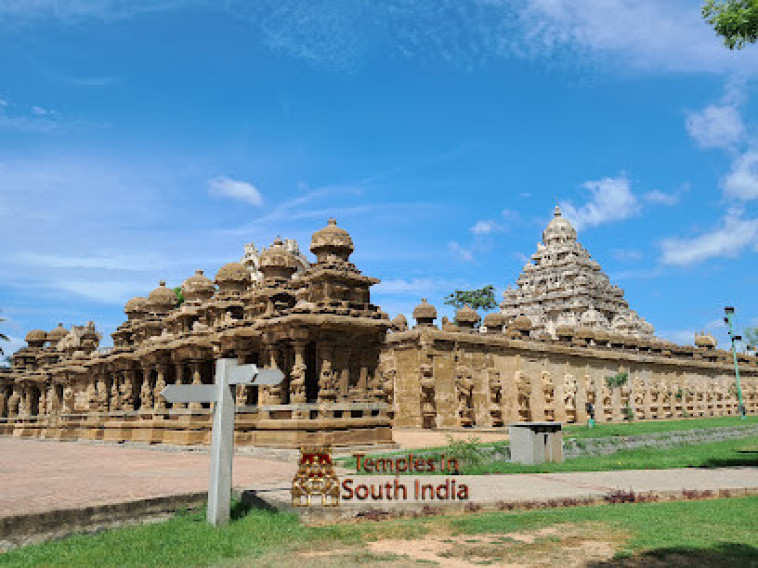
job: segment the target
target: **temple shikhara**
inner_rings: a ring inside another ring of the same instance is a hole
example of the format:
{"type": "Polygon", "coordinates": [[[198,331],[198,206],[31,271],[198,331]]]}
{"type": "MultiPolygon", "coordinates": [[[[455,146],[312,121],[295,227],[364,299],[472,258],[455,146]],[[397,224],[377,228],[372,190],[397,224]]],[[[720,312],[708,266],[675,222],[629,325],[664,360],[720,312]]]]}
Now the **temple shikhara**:
{"type": "MultiPolygon", "coordinates": [[[[598,421],[737,414],[738,406],[731,352],[718,349],[711,334],[695,334],[694,346],[678,345],[655,337],[653,326],[629,307],[622,289],[614,285],[578,241],[575,229],[557,208],[536,249],[513,288],[506,289],[500,311],[483,318],[468,306],[457,311],[454,323],[444,319],[438,327],[436,308],[423,299],[413,312],[413,327],[402,314],[392,319],[371,301],[370,288],[380,280],[364,275],[349,259],[355,248],[351,236],[333,220],[313,235],[310,247],[315,262],[303,255],[295,241],[277,239],[260,253],[253,244],[245,245],[242,260],[221,266],[212,280],[199,270],[181,284],[182,299],[162,282],[146,296],[130,299],[124,309],[127,318],[113,334],[113,348],[98,348],[101,337],[93,323],[28,332],[27,346],[13,354],[11,369],[0,373],[0,434],[61,439],[85,439],[180,444],[208,444],[211,424],[209,403],[169,404],[159,393],[169,384],[212,384],[216,358],[236,357],[239,362],[283,370],[285,382],[273,387],[237,386],[236,443],[274,447],[391,445],[393,428],[497,428],[518,421],[587,422],[590,407],[598,421]]],[[[758,412],[758,358],[739,354],[744,401],[748,412],[758,412]]]]}

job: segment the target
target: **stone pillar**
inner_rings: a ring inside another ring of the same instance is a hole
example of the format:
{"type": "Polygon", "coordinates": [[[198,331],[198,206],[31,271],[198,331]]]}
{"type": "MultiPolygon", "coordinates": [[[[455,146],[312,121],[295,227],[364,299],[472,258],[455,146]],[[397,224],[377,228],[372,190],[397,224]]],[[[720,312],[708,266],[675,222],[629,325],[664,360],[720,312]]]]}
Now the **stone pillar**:
{"type": "MultiPolygon", "coordinates": [[[[247,392],[248,386],[240,384],[235,387],[234,399],[235,401],[235,407],[239,408],[247,405],[247,392]]],[[[237,349],[237,363],[239,366],[246,364],[247,358],[250,352],[246,350],[237,349]]],[[[215,360],[213,363],[215,370],[215,360]]],[[[260,388],[258,387],[249,387],[252,388],[260,388]]],[[[215,376],[214,381],[215,383],[215,376]]]]}
{"type": "MultiPolygon", "coordinates": [[[[96,375],[93,374],[88,376],[87,387],[87,397],[86,395],[87,409],[88,413],[98,412],[98,407],[97,384],[96,386],[97,379],[96,375]]],[[[52,388],[49,395],[52,396],[52,388]]]]}
{"type": "MultiPolygon", "coordinates": [[[[175,384],[180,386],[183,382],[184,369],[182,361],[174,363],[175,373],[175,384]]],[[[187,403],[173,403],[172,409],[187,409],[187,403]]]]}
{"type": "Polygon", "coordinates": [[[556,422],[567,423],[566,396],[566,375],[562,377],[557,377],[554,382],[553,401],[553,415],[556,422]]]}
{"type": "Polygon", "coordinates": [[[502,361],[498,361],[498,367],[502,387],[501,400],[502,415],[504,424],[514,423],[519,421],[518,402],[519,397],[517,385],[513,374],[507,373],[506,368],[502,365],[502,361]]]}
{"type": "Polygon", "coordinates": [[[120,371],[114,371],[112,377],[112,383],[110,391],[110,399],[109,408],[111,412],[119,411],[121,410],[120,389],[121,375],[120,371]]]}
{"type": "Polygon", "coordinates": [[[529,404],[530,408],[530,421],[537,422],[546,420],[545,411],[544,386],[546,377],[549,381],[549,374],[543,372],[539,374],[535,373],[531,374],[530,387],[530,400],[529,404]]]}
{"type": "Polygon", "coordinates": [[[576,415],[576,422],[582,424],[588,422],[588,415],[586,405],[588,401],[587,385],[589,380],[589,375],[581,375],[576,377],[576,395],[575,399],[576,415]]]}
{"type": "MultiPolygon", "coordinates": [[[[269,404],[273,404],[277,405],[283,403],[283,385],[273,385],[269,391],[270,399],[269,404]]],[[[281,369],[280,360],[281,355],[277,346],[271,346],[269,350],[269,354],[270,368],[275,369],[281,369]]]]}
{"type": "Polygon", "coordinates": [[[290,375],[290,403],[295,404],[306,403],[306,387],[305,385],[306,377],[305,348],[306,344],[302,341],[296,341],[293,343],[294,353],[294,361],[290,375]]]}
{"type": "Polygon", "coordinates": [[[44,385],[38,386],[39,396],[37,407],[37,416],[41,417],[47,415],[46,408],[47,401],[45,385],[44,385]]]}
{"type": "Polygon", "coordinates": [[[20,385],[20,398],[18,414],[20,418],[25,418],[29,416],[29,401],[28,388],[24,385],[20,385]]]}
{"type": "Polygon", "coordinates": [[[160,393],[166,386],[166,377],[167,365],[159,363],[154,366],[156,373],[156,379],[153,398],[154,400],[154,407],[155,411],[164,411],[166,408],[166,400],[160,393]]]}
{"type": "Polygon", "coordinates": [[[623,420],[622,407],[622,390],[620,386],[616,386],[611,389],[610,397],[611,395],[611,420],[617,422],[623,420]]]}
{"type": "Polygon", "coordinates": [[[63,391],[63,395],[62,414],[70,414],[73,412],[74,394],[73,389],[70,384],[67,383],[64,387],[63,391]]]}
{"type": "Polygon", "coordinates": [[[321,366],[318,387],[319,385],[318,402],[324,402],[335,401],[337,394],[334,383],[334,374],[332,362],[333,349],[331,345],[325,344],[321,344],[318,349],[321,359],[321,366]]]}
{"type": "MultiPolygon", "coordinates": [[[[200,361],[194,360],[190,363],[192,374],[192,385],[198,385],[202,384],[201,365],[200,361]]],[[[189,410],[197,412],[202,411],[202,403],[198,402],[193,402],[189,404],[189,410]]]]}
{"type": "Polygon", "coordinates": [[[594,401],[595,418],[596,422],[606,422],[605,407],[605,390],[604,377],[598,373],[594,378],[594,395],[595,403],[594,401]]]}
{"type": "Polygon", "coordinates": [[[122,376],[122,382],[120,387],[122,398],[121,408],[124,411],[130,412],[134,410],[134,385],[135,379],[133,370],[124,370],[122,376]]]}
{"type": "Polygon", "coordinates": [[[646,376],[643,381],[643,386],[642,407],[641,411],[644,419],[652,419],[652,412],[651,407],[653,403],[653,398],[652,393],[651,382],[649,376],[646,376]]]}
{"type": "Polygon", "coordinates": [[[350,349],[345,348],[339,358],[340,364],[338,369],[339,377],[338,395],[340,399],[344,400],[348,399],[349,395],[350,360],[352,354],[350,349]]]}
{"type": "Polygon", "coordinates": [[[151,375],[151,368],[147,365],[142,365],[142,379],[140,389],[140,409],[143,413],[152,410],[154,404],[153,393],[150,383],[151,375]]]}

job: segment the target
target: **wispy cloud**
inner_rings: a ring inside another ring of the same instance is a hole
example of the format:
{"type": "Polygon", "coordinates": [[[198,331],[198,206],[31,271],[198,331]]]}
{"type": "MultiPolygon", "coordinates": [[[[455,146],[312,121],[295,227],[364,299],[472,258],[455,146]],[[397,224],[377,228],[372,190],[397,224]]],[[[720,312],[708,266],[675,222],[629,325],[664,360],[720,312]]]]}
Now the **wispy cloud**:
{"type": "Polygon", "coordinates": [[[656,190],[647,192],[642,196],[645,201],[655,204],[670,206],[676,205],[680,199],[680,195],[677,193],[667,193],[656,190]]]}
{"type": "Polygon", "coordinates": [[[223,176],[219,176],[208,181],[208,190],[210,195],[229,197],[257,207],[263,205],[263,198],[259,190],[254,186],[248,182],[233,179],[223,176]]]}
{"type": "Polygon", "coordinates": [[[51,284],[50,288],[63,290],[84,298],[103,303],[120,305],[124,305],[127,300],[137,295],[144,295],[150,290],[145,290],[145,281],[136,281],[128,282],[121,280],[105,280],[101,281],[81,280],[63,280],[51,284]]]}
{"type": "Polygon", "coordinates": [[[600,180],[584,182],[583,186],[590,194],[590,200],[580,206],[575,206],[569,202],[561,202],[561,207],[566,218],[579,230],[585,227],[591,227],[626,219],[637,215],[641,208],[637,197],[631,192],[629,180],[623,175],[617,178],[604,178],[600,180]]]}
{"type": "Polygon", "coordinates": [[[501,226],[493,220],[479,220],[470,229],[473,234],[478,235],[487,235],[494,232],[501,230],[501,226]]]}
{"type": "Polygon", "coordinates": [[[660,244],[662,252],[661,260],[663,264],[683,266],[691,265],[712,258],[722,257],[735,258],[739,256],[746,247],[758,247],[758,219],[745,219],[739,210],[732,210],[720,221],[719,225],[710,231],[689,239],[683,238],[672,238],[664,239],[660,244]]]}
{"type": "Polygon", "coordinates": [[[0,2],[0,25],[20,21],[53,20],[66,24],[88,19],[117,20],[163,11],[197,10],[222,11],[250,25],[255,39],[272,50],[328,68],[343,69],[361,65],[380,52],[412,59],[440,61],[464,69],[472,69],[498,58],[526,58],[534,60],[562,60],[573,66],[578,61],[601,61],[620,70],[634,69],[644,72],[698,72],[755,74],[758,70],[758,52],[731,53],[702,19],[699,7],[688,0],[645,0],[627,1],[585,0],[579,9],[572,0],[398,0],[387,2],[344,2],[284,0],[227,0],[222,3],[204,0],[113,0],[61,2],[57,0],[4,0],[0,2]]]}
{"type": "Polygon", "coordinates": [[[382,295],[408,295],[415,296],[436,294],[442,292],[448,292],[456,287],[461,285],[461,281],[455,281],[439,278],[425,278],[401,279],[390,279],[384,280],[379,284],[372,288],[372,292],[382,295]]]}
{"type": "Polygon", "coordinates": [[[734,79],[728,82],[724,96],[718,104],[707,105],[702,111],[688,112],[685,123],[686,129],[691,138],[702,148],[721,148],[728,149],[733,148],[744,139],[746,131],[739,108],[740,103],[744,100],[744,86],[741,80],[734,79]]]}
{"type": "Polygon", "coordinates": [[[469,249],[465,248],[457,242],[453,241],[448,243],[448,249],[460,260],[464,262],[472,262],[474,259],[473,251],[469,249]]]}
{"type": "Polygon", "coordinates": [[[725,197],[729,200],[745,201],[758,199],[758,150],[750,150],[736,158],[729,172],[722,182],[722,187],[725,197]]]}

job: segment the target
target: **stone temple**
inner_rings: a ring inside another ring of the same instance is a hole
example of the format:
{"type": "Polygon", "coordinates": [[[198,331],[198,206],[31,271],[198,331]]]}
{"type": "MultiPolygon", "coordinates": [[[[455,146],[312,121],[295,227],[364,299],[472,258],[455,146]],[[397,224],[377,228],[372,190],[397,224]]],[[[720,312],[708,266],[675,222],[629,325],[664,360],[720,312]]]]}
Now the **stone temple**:
{"type": "Polygon", "coordinates": [[[561,214],[560,209],[556,205],[554,216],[543,233],[542,241],[516,281],[517,289],[507,288],[501,308],[503,314],[509,321],[520,315],[529,317],[534,333],[545,333],[557,339],[559,329],[579,326],[585,330],[627,333],[639,337],[653,337],[654,327],[629,308],[622,289],[611,284],[599,265],[578,241],[575,229],[561,214]]]}
{"type": "MultiPolygon", "coordinates": [[[[371,301],[370,288],[380,280],[364,275],[349,259],[355,248],[351,236],[333,220],[311,237],[312,261],[303,255],[295,242],[278,239],[260,252],[250,243],[241,261],[224,264],[210,280],[201,269],[182,283],[183,303],[163,281],[145,297],[129,299],[124,309],[127,319],[113,332],[113,348],[100,348],[95,324],[29,331],[26,346],[12,355],[12,367],[0,373],[0,434],[60,439],[86,439],[181,444],[209,443],[210,404],[168,404],[159,393],[169,384],[213,383],[214,359],[226,357],[283,371],[286,380],[276,387],[236,387],[235,443],[279,447],[310,445],[360,446],[392,444],[392,428],[497,428],[519,421],[587,422],[592,410],[597,421],[637,420],[735,414],[738,409],[731,352],[718,349],[711,334],[695,334],[694,346],[678,345],[653,336],[653,327],[629,308],[621,289],[613,285],[579,242],[574,229],[557,208],[537,250],[512,289],[506,290],[500,310],[483,318],[468,306],[457,311],[454,324],[444,319],[438,327],[436,308],[424,299],[414,310],[412,328],[401,314],[393,320],[371,301]]],[[[758,358],[739,354],[746,411],[758,411],[758,358]]]]}

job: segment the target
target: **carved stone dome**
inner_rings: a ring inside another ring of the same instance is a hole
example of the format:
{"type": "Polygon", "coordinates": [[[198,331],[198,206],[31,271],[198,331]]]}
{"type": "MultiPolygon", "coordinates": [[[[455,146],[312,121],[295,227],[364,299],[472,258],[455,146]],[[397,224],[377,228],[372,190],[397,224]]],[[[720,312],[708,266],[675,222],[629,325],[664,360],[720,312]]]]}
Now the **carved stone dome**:
{"type": "Polygon", "coordinates": [[[522,314],[518,316],[512,320],[509,326],[512,329],[519,331],[528,331],[532,329],[533,325],[532,320],[527,316],[522,314]]]}
{"type": "Polygon", "coordinates": [[[478,313],[467,304],[455,312],[456,313],[455,320],[460,327],[469,328],[473,328],[481,319],[478,313]]]}
{"type": "Polygon", "coordinates": [[[28,332],[25,338],[25,341],[30,344],[35,343],[44,343],[47,339],[47,332],[39,329],[35,329],[28,332]]]}
{"type": "Polygon", "coordinates": [[[552,244],[570,242],[576,241],[577,235],[576,231],[569,221],[562,217],[560,209],[557,205],[554,210],[554,216],[547,226],[543,234],[542,241],[548,246],[552,244]]]}
{"type": "Polygon", "coordinates": [[[147,313],[149,310],[148,300],[143,297],[134,297],[127,302],[124,307],[124,313],[128,316],[132,316],[140,314],[147,313]]]}
{"type": "Polygon", "coordinates": [[[221,267],[218,271],[215,278],[215,282],[219,287],[222,292],[240,292],[247,288],[251,281],[251,272],[242,264],[238,262],[230,262],[221,267]]]}
{"type": "Polygon", "coordinates": [[[221,267],[216,274],[215,281],[218,284],[229,281],[250,281],[250,272],[245,266],[238,262],[229,262],[221,267]]]}
{"type": "Polygon", "coordinates": [[[506,318],[502,313],[498,312],[494,312],[488,314],[484,316],[483,325],[490,331],[498,331],[502,328],[505,323],[506,318]]]}
{"type": "Polygon", "coordinates": [[[392,319],[391,324],[392,328],[397,331],[405,331],[408,327],[408,323],[405,315],[401,313],[396,316],[396,317],[392,319]]]}
{"type": "Polygon", "coordinates": [[[437,312],[435,307],[427,302],[427,298],[423,298],[420,304],[415,307],[412,314],[418,325],[432,325],[434,320],[437,318],[437,312]]]}
{"type": "Polygon", "coordinates": [[[200,301],[210,299],[215,291],[215,287],[212,281],[204,275],[204,270],[197,269],[193,276],[189,277],[183,282],[181,287],[182,293],[186,301],[200,301]]]}
{"type": "Polygon", "coordinates": [[[337,226],[336,220],[332,218],[328,220],[328,226],[314,233],[312,237],[310,248],[311,252],[315,254],[319,263],[323,263],[332,260],[348,261],[350,255],[354,250],[354,246],[350,234],[344,229],[337,226]]]}
{"type": "Polygon", "coordinates": [[[259,263],[259,270],[264,274],[264,281],[276,279],[289,279],[297,271],[298,265],[297,261],[294,256],[285,246],[281,238],[277,237],[270,248],[266,249],[261,253],[259,263]]]}
{"type": "Polygon", "coordinates": [[[167,287],[165,281],[160,280],[158,287],[149,293],[148,300],[149,309],[155,313],[166,313],[175,307],[178,302],[176,295],[173,290],[167,287]]]}
{"type": "Polygon", "coordinates": [[[54,344],[56,343],[69,334],[69,331],[63,327],[62,323],[59,323],[57,327],[52,330],[47,334],[47,338],[50,342],[54,344]]]}

